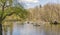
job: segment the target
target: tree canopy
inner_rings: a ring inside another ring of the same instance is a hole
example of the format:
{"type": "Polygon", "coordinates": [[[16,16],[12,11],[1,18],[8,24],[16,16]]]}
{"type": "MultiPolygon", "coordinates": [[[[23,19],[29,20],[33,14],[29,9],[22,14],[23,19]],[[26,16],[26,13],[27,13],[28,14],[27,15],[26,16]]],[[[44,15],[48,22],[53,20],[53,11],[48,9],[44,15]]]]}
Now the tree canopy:
{"type": "Polygon", "coordinates": [[[21,18],[25,19],[27,17],[27,13],[28,13],[26,9],[24,9],[22,5],[19,4],[19,6],[16,5],[16,6],[11,5],[13,4],[13,0],[0,0],[0,7],[1,5],[0,10],[0,16],[2,19],[3,21],[6,17],[7,16],[12,16],[10,15],[15,14],[21,18]]]}

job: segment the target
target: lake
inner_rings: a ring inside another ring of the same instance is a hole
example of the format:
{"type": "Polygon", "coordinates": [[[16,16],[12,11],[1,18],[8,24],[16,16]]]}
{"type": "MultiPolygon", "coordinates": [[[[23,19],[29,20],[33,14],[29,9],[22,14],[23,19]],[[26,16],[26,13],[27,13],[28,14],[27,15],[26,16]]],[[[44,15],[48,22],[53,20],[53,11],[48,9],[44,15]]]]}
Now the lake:
{"type": "Polygon", "coordinates": [[[56,25],[46,24],[41,24],[39,27],[37,24],[37,26],[30,23],[29,24],[27,23],[23,24],[23,25],[15,23],[13,23],[13,26],[11,30],[10,27],[7,27],[5,32],[5,30],[3,30],[3,35],[60,35],[60,25],[56,25]]]}

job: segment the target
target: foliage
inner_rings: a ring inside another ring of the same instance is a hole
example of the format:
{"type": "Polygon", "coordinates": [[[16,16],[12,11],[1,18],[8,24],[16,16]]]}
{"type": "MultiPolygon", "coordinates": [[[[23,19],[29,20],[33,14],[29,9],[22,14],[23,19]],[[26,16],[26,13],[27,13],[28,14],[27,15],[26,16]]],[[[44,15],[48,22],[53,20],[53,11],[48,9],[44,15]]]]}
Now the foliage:
{"type": "Polygon", "coordinates": [[[23,19],[27,18],[27,15],[28,13],[26,9],[24,9],[22,5],[19,5],[19,7],[17,6],[12,6],[13,0],[0,0],[0,5],[1,5],[0,9],[1,7],[0,12],[0,16],[2,19],[3,20],[8,16],[10,16],[14,14],[18,16],[23,19]],[[10,5],[7,5],[7,1],[9,1],[8,4],[10,5]]]}

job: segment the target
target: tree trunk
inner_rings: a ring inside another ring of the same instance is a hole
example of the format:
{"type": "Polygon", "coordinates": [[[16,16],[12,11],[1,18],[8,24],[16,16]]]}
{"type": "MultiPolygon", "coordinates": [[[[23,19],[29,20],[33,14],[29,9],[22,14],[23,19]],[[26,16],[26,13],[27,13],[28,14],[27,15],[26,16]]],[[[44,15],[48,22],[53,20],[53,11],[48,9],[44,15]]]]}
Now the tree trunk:
{"type": "Polygon", "coordinates": [[[0,35],[2,35],[2,22],[0,22],[0,35]]]}
{"type": "Polygon", "coordinates": [[[5,19],[2,19],[4,14],[4,7],[6,3],[7,2],[3,2],[2,8],[2,12],[0,18],[0,35],[2,35],[2,21],[5,19]]]}

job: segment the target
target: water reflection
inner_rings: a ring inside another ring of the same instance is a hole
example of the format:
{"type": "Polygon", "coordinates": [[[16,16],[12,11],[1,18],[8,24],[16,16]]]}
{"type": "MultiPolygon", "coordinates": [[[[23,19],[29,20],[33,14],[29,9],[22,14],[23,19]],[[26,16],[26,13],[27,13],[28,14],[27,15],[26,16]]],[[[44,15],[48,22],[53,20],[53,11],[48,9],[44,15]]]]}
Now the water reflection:
{"type": "Polygon", "coordinates": [[[12,26],[7,28],[6,30],[8,31],[7,34],[8,35],[60,35],[60,25],[55,25],[57,26],[53,25],[52,26],[49,24],[45,24],[38,26],[34,26],[34,25],[30,23],[31,24],[26,23],[22,25],[16,24],[18,23],[13,23],[13,25],[12,26]]]}
{"type": "Polygon", "coordinates": [[[15,24],[14,26],[13,35],[44,35],[44,33],[42,29],[38,29],[41,27],[36,27],[31,24],[25,24],[22,26],[23,25],[19,25],[15,24]]]}
{"type": "Polygon", "coordinates": [[[3,24],[3,29],[2,27],[3,31],[3,35],[12,35],[13,31],[13,23],[6,23],[8,24],[3,24]]]}

